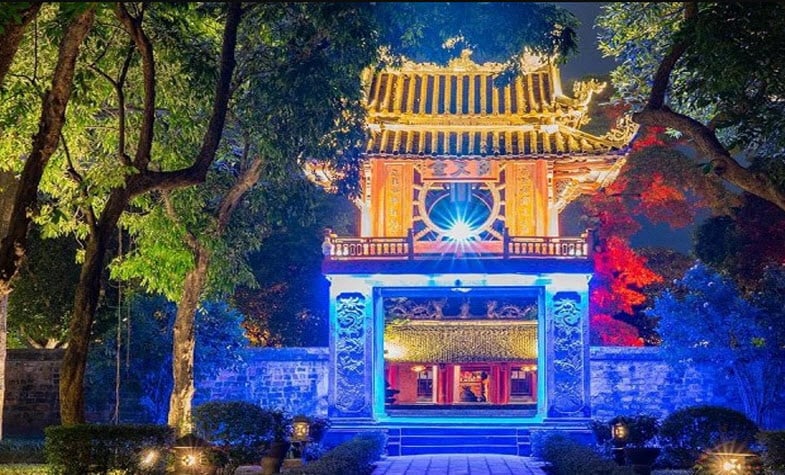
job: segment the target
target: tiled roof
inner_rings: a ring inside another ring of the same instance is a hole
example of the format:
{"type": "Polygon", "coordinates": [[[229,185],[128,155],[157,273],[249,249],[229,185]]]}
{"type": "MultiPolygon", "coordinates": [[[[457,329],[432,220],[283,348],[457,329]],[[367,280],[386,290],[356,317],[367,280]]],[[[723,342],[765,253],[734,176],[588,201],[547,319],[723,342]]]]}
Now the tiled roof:
{"type": "Polygon", "coordinates": [[[535,156],[569,154],[603,154],[620,150],[628,143],[634,129],[628,120],[626,126],[599,137],[578,130],[587,120],[586,115],[591,95],[605,86],[595,81],[575,84],[575,99],[562,94],[559,68],[540,58],[531,57],[529,63],[523,65],[523,72],[503,86],[494,85],[494,81],[504,69],[503,65],[492,63],[479,65],[472,62],[466,50],[461,57],[453,59],[447,66],[427,64],[404,63],[401,67],[377,72],[368,77],[367,104],[369,137],[365,153],[377,155],[426,156],[535,156]]]}
{"type": "Polygon", "coordinates": [[[533,126],[514,126],[496,127],[484,129],[476,126],[461,126],[418,128],[388,126],[372,127],[366,150],[368,154],[405,155],[421,156],[425,155],[472,156],[498,155],[505,156],[536,155],[554,155],[570,153],[605,153],[619,149],[618,145],[607,139],[597,137],[558,125],[537,125],[533,126]]]}

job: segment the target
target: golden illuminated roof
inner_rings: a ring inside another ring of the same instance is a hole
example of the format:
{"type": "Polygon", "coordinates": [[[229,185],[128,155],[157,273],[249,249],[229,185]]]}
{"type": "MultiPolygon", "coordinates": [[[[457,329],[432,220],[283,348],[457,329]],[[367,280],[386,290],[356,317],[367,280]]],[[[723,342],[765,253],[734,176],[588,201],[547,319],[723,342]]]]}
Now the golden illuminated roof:
{"type": "Polygon", "coordinates": [[[372,155],[433,156],[535,156],[583,153],[595,155],[620,150],[628,143],[634,131],[631,122],[601,137],[577,130],[588,121],[586,114],[592,94],[603,90],[605,84],[592,81],[576,84],[574,99],[562,94],[559,70],[550,62],[529,54],[521,68],[524,72],[503,86],[496,86],[494,80],[504,69],[503,65],[495,63],[476,64],[470,58],[470,52],[465,49],[461,56],[452,60],[447,66],[406,62],[399,68],[382,70],[368,78],[368,97],[367,101],[369,138],[365,152],[372,155]]]}

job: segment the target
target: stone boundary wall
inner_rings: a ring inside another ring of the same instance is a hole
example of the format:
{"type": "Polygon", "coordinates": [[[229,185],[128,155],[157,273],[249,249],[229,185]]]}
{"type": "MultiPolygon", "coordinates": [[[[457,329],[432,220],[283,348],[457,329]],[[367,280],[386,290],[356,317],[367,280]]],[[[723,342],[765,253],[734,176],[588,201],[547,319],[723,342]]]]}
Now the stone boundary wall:
{"type": "Polygon", "coordinates": [[[325,347],[311,348],[250,348],[244,352],[245,367],[238,372],[222,371],[210,381],[197,381],[194,406],[206,401],[227,400],[241,400],[255,403],[265,407],[282,409],[291,414],[302,414],[326,417],[328,401],[328,367],[329,349],[325,347]]]}
{"type": "Polygon", "coordinates": [[[651,414],[662,418],[678,409],[688,406],[707,404],[723,406],[742,411],[741,402],[731,379],[721,381],[690,368],[683,370],[674,369],[662,359],[659,347],[590,347],[590,356],[592,418],[609,419],[617,415],[651,414]]]}
{"type": "Polygon", "coordinates": [[[5,372],[5,398],[3,420],[3,437],[20,437],[41,436],[46,426],[59,424],[59,373],[64,350],[8,349],[5,372]]]}
{"type": "MultiPolygon", "coordinates": [[[[590,355],[592,418],[608,419],[615,416],[643,413],[664,417],[682,407],[700,404],[719,405],[741,410],[741,404],[732,380],[718,380],[691,369],[675,370],[662,360],[659,348],[591,347],[590,355]]],[[[246,363],[240,371],[222,371],[214,378],[196,383],[195,405],[212,400],[244,400],[266,407],[283,409],[291,414],[303,414],[323,417],[327,415],[328,395],[329,349],[325,347],[311,348],[253,348],[245,350],[243,358],[246,363]]],[[[58,400],[59,373],[63,350],[16,350],[8,350],[6,369],[6,397],[3,425],[5,436],[40,436],[46,426],[59,423],[58,400]]],[[[785,422],[781,414],[778,421],[785,422]]]]}

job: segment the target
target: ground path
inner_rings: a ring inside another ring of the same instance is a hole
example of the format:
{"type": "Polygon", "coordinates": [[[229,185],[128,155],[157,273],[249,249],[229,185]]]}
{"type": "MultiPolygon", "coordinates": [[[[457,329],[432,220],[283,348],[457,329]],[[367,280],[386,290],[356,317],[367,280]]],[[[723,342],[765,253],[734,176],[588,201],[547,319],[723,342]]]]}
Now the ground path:
{"type": "Polygon", "coordinates": [[[540,469],[541,463],[532,458],[507,455],[483,454],[442,454],[440,455],[423,455],[388,457],[384,460],[377,462],[373,475],[541,475],[545,473],[540,469]]]}

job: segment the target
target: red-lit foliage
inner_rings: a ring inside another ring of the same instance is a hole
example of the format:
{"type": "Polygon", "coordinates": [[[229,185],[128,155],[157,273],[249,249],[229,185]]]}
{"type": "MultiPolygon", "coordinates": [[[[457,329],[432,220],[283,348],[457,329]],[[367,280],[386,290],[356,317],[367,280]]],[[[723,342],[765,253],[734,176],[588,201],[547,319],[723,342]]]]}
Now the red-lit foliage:
{"type": "MultiPolygon", "coordinates": [[[[596,218],[596,237],[598,241],[593,254],[595,272],[590,291],[590,323],[593,344],[628,346],[641,346],[643,342],[636,327],[612,317],[621,313],[633,315],[637,307],[646,302],[647,297],[643,292],[644,287],[653,283],[661,282],[662,278],[646,266],[646,259],[638,255],[628,244],[628,239],[640,229],[640,224],[632,218],[633,214],[630,210],[638,200],[629,198],[625,192],[630,182],[624,179],[620,179],[603,191],[593,196],[588,205],[589,210],[596,218]]],[[[672,196],[664,185],[656,186],[650,195],[653,200],[657,193],[667,197],[672,196]]]]}
{"type": "Polygon", "coordinates": [[[595,269],[595,286],[591,294],[592,314],[605,314],[614,315],[621,312],[629,314],[634,314],[634,307],[645,302],[646,296],[641,290],[649,284],[661,282],[662,278],[646,266],[646,259],[640,256],[631,249],[626,241],[618,237],[611,237],[606,240],[601,250],[593,254],[595,269]]]}
{"type": "Polygon", "coordinates": [[[639,194],[639,202],[635,212],[644,215],[651,221],[655,223],[667,223],[674,227],[682,227],[687,225],[692,221],[693,216],[689,207],[685,206],[686,196],[682,191],[667,183],[661,173],[654,173],[647,181],[646,185],[639,194]]]}
{"type": "Polygon", "coordinates": [[[665,142],[661,139],[662,135],[665,131],[665,127],[654,126],[644,127],[641,133],[632,144],[632,150],[633,152],[641,150],[648,147],[665,145],[665,142]]]}
{"type": "Polygon", "coordinates": [[[643,339],[639,335],[637,328],[627,323],[623,322],[605,314],[596,314],[591,316],[590,321],[590,341],[592,345],[607,346],[618,346],[639,347],[644,345],[643,339]]]}

